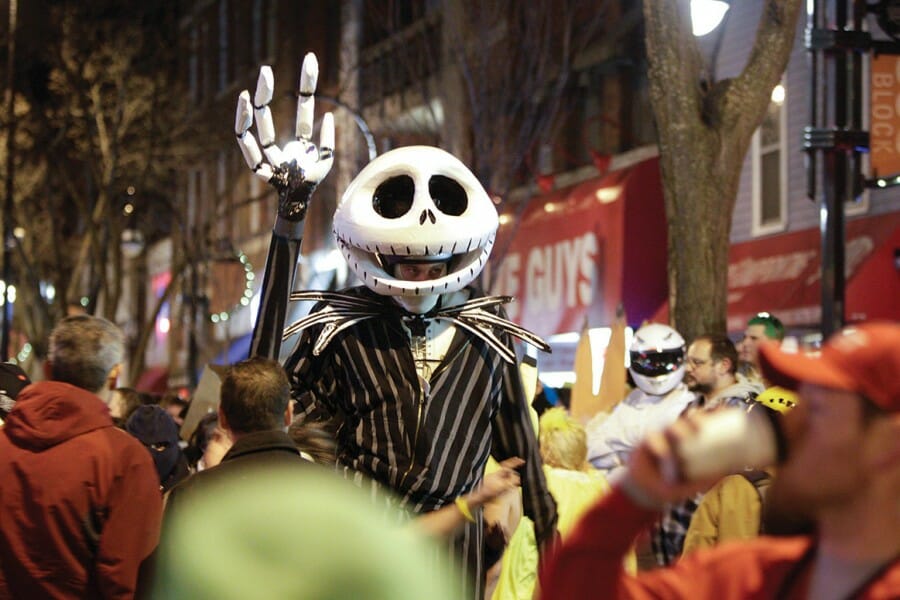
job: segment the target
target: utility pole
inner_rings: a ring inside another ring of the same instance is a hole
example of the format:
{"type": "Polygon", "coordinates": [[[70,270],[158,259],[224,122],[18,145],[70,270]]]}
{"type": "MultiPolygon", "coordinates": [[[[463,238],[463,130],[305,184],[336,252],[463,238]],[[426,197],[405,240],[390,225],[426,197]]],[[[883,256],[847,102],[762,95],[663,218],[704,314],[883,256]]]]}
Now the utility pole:
{"type": "Polygon", "coordinates": [[[821,331],[825,339],[844,325],[845,267],[845,203],[863,193],[866,179],[862,172],[862,155],[870,149],[869,131],[863,129],[863,56],[873,51],[885,54],[900,54],[900,45],[895,41],[873,40],[871,34],[863,28],[866,13],[888,9],[893,0],[883,0],[877,5],[868,5],[865,0],[811,0],[807,5],[807,26],[805,39],[810,61],[810,126],[804,127],[804,148],[807,154],[807,196],[819,202],[821,245],[821,331]]]}
{"type": "Polygon", "coordinates": [[[15,61],[15,37],[17,26],[17,0],[9,0],[9,17],[6,104],[7,113],[6,170],[5,192],[3,216],[2,247],[3,254],[2,277],[4,284],[2,303],[3,312],[2,319],[2,333],[0,333],[0,360],[6,362],[9,358],[9,353],[12,313],[11,295],[9,291],[12,279],[12,263],[11,254],[13,242],[14,185],[15,115],[15,79],[14,75],[15,61]]]}

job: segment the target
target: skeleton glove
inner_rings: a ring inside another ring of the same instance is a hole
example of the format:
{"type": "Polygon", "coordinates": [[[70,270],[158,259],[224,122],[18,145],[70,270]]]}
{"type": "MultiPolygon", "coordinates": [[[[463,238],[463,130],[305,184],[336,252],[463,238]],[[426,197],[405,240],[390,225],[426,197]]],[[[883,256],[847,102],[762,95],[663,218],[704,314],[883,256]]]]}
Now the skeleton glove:
{"type": "Polygon", "coordinates": [[[248,90],[239,95],[235,124],[235,134],[246,163],[257,176],[271,184],[279,194],[278,219],[299,226],[305,217],[308,202],[315,188],[330,170],[333,160],[334,136],[334,122],[331,113],[324,114],[320,134],[320,148],[311,142],[314,117],[314,95],[318,74],[318,64],[314,54],[308,53],[304,59],[301,74],[295,129],[295,139],[282,149],[275,143],[275,130],[270,105],[274,89],[274,78],[270,66],[261,67],[256,90],[252,104],[248,90]],[[249,130],[255,118],[258,141],[249,130]]]}

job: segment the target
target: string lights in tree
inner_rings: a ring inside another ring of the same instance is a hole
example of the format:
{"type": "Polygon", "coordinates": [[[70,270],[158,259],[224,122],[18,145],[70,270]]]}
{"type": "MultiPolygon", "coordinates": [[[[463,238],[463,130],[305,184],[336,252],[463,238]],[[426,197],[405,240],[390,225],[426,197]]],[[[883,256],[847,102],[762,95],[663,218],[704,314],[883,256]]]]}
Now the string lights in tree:
{"type": "Polygon", "coordinates": [[[247,255],[243,251],[237,250],[236,257],[242,266],[244,273],[244,290],[239,300],[233,307],[228,310],[209,314],[208,317],[211,322],[215,324],[227,321],[240,309],[249,305],[253,296],[253,284],[255,277],[254,269],[247,255]]]}
{"type": "Polygon", "coordinates": [[[28,359],[31,354],[33,348],[30,343],[26,342],[17,354],[9,359],[9,362],[13,364],[19,364],[23,363],[28,359]]]}

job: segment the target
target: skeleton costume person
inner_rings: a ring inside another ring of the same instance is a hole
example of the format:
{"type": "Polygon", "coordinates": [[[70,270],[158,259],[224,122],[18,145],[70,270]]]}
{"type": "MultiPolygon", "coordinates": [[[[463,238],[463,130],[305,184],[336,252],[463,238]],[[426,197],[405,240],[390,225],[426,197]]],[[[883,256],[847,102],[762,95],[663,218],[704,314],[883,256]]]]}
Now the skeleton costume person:
{"type": "MultiPolygon", "coordinates": [[[[297,140],[280,149],[276,145],[269,104],[273,86],[271,69],[262,67],[252,109],[247,91],[239,97],[235,133],[249,167],[279,191],[279,208],[268,258],[259,313],[251,347],[252,354],[277,357],[281,338],[301,334],[285,364],[301,418],[332,421],[337,427],[338,467],[362,485],[392,489],[403,508],[418,514],[448,506],[480,483],[489,454],[501,461],[515,455],[527,461],[520,470],[525,513],[533,520],[539,543],[555,539],[556,506],[547,489],[512,344],[513,335],[546,350],[544,342],[505,319],[501,306],[511,298],[481,296],[471,285],[488,259],[499,220],[492,202],[473,174],[456,157],[436,148],[420,146],[396,149],[371,161],[349,185],[334,215],[333,226],[338,247],[362,285],[340,292],[294,292],[289,299],[318,301],[308,316],[284,329],[284,315],[300,245],[307,202],[331,166],[334,135],[331,115],[323,119],[320,148],[311,143],[314,89],[318,70],[314,55],[308,54],[303,63],[296,128],[297,140]],[[262,152],[250,131],[254,116],[262,152]]],[[[476,598],[482,597],[483,574],[482,553],[483,524],[481,511],[474,511],[473,520],[451,540],[454,555],[476,598]]]]}

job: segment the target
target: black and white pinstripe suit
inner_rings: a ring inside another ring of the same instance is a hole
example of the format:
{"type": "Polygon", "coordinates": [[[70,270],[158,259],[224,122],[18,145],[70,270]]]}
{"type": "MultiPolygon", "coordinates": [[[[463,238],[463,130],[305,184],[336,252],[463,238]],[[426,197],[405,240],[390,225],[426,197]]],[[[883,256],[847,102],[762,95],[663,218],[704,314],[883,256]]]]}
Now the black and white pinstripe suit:
{"type": "MultiPolygon", "coordinates": [[[[309,419],[335,419],[339,425],[338,443],[339,461],[348,476],[376,487],[385,486],[397,494],[401,505],[416,514],[441,508],[479,483],[489,453],[499,460],[518,455],[527,462],[521,469],[524,511],[534,522],[538,543],[555,537],[556,505],[547,489],[538,449],[517,369],[475,336],[458,329],[445,356],[431,376],[428,395],[423,393],[399,310],[393,301],[362,287],[346,291],[350,294],[364,295],[385,305],[385,317],[361,322],[337,335],[318,357],[310,349],[320,330],[316,325],[304,331],[285,365],[302,415],[309,419]]],[[[302,237],[302,223],[275,223],[262,286],[260,307],[249,354],[277,358],[302,237]]],[[[483,596],[483,520],[478,510],[475,524],[465,527],[452,541],[452,557],[478,600],[483,596]]],[[[512,344],[507,334],[500,335],[506,344],[512,344]]]]}
{"type": "MultiPolygon", "coordinates": [[[[489,453],[499,460],[518,455],[527,461],[522,470],[524,511],[534,522],[539,542],[554,533],[556,520],[555,504],[546,487],[536,442],[517,369],[476,337],[458,328],[444,358],[434,371],[427,387],[420,384],[407,335],[401,324],[401,310],[389,299],[360,286],[345,293],[366,296],[385,304],[384,317],[360,322],[337,335],[318,357],[310,352],[320,327],[305,329],[286,365],[300,413],[309,419],[336,418],[339,425],[338,453],[340,464],[369,478],[376,485],[384,485],[399,495],[401,504],[416,514],[441,508],[479,483],[489,453]]],[[[479,595],[482,581],[481,552],[482,528],[480,514],[476,526],[467,527],[455,540],[456,556],[467,556],[464,566],[479,595]]]]}

